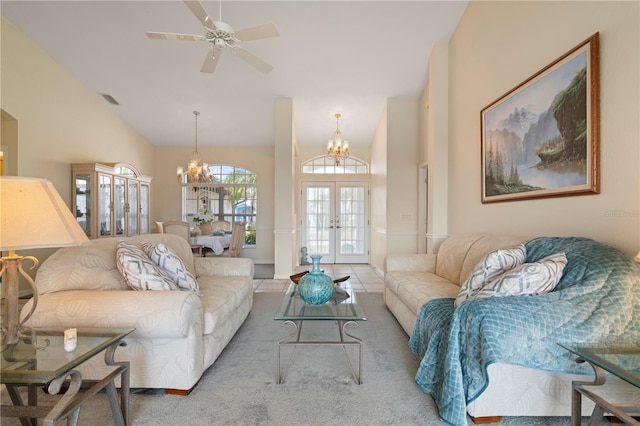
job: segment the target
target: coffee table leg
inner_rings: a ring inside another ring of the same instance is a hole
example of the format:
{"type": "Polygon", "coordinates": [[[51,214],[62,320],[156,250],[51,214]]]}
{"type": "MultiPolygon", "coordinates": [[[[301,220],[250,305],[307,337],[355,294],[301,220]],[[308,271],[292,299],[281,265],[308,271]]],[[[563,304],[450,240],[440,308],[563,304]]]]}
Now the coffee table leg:
{"type": "Polygon", "coordinates": [[[358,326],[360,325],[354,321],[349,321],[345,322],[339,321],[340,339],[343,344],[342,346],[344,351],[347,358],[348,363],[352,373],[357,384],[362,384],[362,346],[363,344],[362,339],[356,337],[350,334],[346,331],[346,327],[351,324],[358,326]],[[358,344],[358,371],[357,375],[348,354],[346,350],[346,344],[358,344]],[[343,340],[345,335],[354,341],[351,342],[343,340]]]}
{"type": "Polygon", "coordinates": [[[294,336],[297,336],[296,341],[299,342],[301,329],[301,324],[295,322],[290,320],[287,320],[282,323],[284,324],[290,324],[294,326],[294,330],[293,332],[277,342],[277,384],[283,383],[284,375],[285,375],[294,356],[295,352],[297,348],[295,345],[292,353],[283,372],[281,374],[281,346],[291,338],[294,336]]]}
{"type": "Polygon", "coordinates": [[[109,347],[105,353],[105,364],[112,366],[120,366],[122,370],[120,375],[121,379],[121,391],[120,406],[118,406],[117,397],[117,391],[113,380],[108,383],[105,388],[108,395],[114,420],[117,426],[129,425],[130,379],[130,363],[127,361],[119,362],[115,362],[114,358],[115,350],[120,346],[126,346],[126,342],[119,342],[109,347]]]}
{"type": "MultiPolygon", "coordinates": [[[[590,425],[598,423],[604,418],[605,409],[601,404],[606,403],[600,398],[592,395],[584,386],[597,386],[605,384],[606,378],[605,371],[601,368],[593,364],[589,363],[592,368],[593,368],[595,375],[593,382],[577,381],[572,381],[572,408],[571,412],[572,416],[572,426],[581,426],[582,402],[582,394],[585,393],[595,404],[593,411],[588,424],[590,425]]],[[[581,363],[585,361],[578,357],[577,362],[581,363]]]]}
{"type": "Polygon", "coordinates": [[[572,382],[572,392],[571,415],[571,426],[581,426],[581,404],[582,396],[580,392],[576,388],[576,382],[572,382]]]}
{"type": "MultiPolygon", "coordinates": [[[[22,398],[18,390],[18,387],[10,384],[5,384],[6,388],[14,406],[24,406],[22,398]]],[[[37,403],[37,398],[35,401],[32,397],[32,394],[37,396],[36,391],[37,391],[35,386],[28,386],[28,404],[35,406],[37,403]]],[[[37,418],[33,418],[21,417],[20,420],[22,426],[33,426],[37,425],[37,418]]]]}
{"type": "MultiPolygon", "coordinates": [[[[62,385],[67,377],[69,378],[69,384],[68,389],[45,418],[44,423],[45,426],[54,426],[65,410],[76,398],[82,384],[82,375],[76,370],[70,370],[69,372],[51,381],[48,387],[49,394],[57,394],[60,392],[62,385]]],[[[79,415],[80,406],[79,405],[67,416],[67,424],[70,426],[75,426],[77,423],[79,415]]]]}

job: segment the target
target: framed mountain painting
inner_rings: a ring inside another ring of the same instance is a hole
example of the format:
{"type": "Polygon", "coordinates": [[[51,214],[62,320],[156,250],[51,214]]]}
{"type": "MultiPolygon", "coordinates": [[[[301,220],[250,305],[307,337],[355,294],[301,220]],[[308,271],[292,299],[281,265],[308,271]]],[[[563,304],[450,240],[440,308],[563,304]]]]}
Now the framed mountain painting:
{"type": "Polygon", "coordinates": [[[585,194],[597,194],[600,190],[599,155],[599,34],[597,33],[489,105],[481,111],[481,143],[482,203],[585,194]]]}

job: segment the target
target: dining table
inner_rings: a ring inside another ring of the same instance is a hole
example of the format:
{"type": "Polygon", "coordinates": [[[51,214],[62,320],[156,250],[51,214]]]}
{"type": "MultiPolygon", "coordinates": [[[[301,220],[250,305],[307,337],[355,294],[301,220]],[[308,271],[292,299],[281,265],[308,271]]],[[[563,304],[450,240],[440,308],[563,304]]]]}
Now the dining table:
{"type": "Polygon", "coordinates": [[[209,248],[213,251],[215,255],[219,255],[223,253],[224,249],[230,247],[231,239],[231,234],[226,233],[223,235],[200,235],[192,237],[192,245],[200,245],[204,248],[209,248]]]}

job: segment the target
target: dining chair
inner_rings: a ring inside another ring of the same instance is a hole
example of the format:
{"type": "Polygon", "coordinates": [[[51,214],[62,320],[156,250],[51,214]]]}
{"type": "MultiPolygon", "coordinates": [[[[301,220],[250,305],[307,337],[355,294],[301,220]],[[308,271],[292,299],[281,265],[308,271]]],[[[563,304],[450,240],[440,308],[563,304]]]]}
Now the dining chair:
{"type": "Polygon", "coordinates": [[[162,233],[168,234],[172,234],[180,236],[186,239],[189,244],[190,244],[192,251],[196,251],[201,258],[203,255],[203,249],[202,245],[196,244],[192,244],[190,226],[188,222],[182,221],[166,221],[162,223],[162,233]]]}
{"type": "Polygon", "coordinates": [[[246,222],[235,222],[233,226],[230,245],[220,256],[239,257],[245,238],[245,234],[246,222]]]}
{"type": "Polygon", "coordinates": [[[224,220],[217,220],[213,222],[212,221],[211,226],[213,231],[231,231],[232,229],[231,222],[224,220]]]}

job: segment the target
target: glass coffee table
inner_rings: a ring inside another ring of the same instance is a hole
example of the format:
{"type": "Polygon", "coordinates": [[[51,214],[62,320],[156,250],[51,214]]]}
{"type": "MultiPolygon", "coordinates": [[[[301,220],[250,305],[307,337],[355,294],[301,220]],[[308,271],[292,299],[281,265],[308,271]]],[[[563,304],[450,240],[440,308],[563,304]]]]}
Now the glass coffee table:
{"type": "Polygon", "coordinates": [[[581,426],[581,412],[582,394],[596,403],[590,422],[601,420],[605,412],[609,412],[628,424],[633,425],[640,425],[639,421],[633,418],[640,415],[640,401],[635,404],[616,404],[606,400],[596,393],[590,390],[589,387],[604,385],[606,380],[606,372],[613,374],[634,386],[640,389],[640,343],[630,343],[610,342],[612,343],[586,344],[559,344],[563,347],[577,356],[577,362],[589,362],[595,373],[595,378],[593,382],[572,381],[572,426],[581,426]]]}
{"type": "Polygon", "coordinates": [[[346,327],[353,324],[358,325],[357,321],[366,321],[365,315],[350,284],[346,281],[336,285],[337,289],[332,299],[322,305],[316,306],[308,304],[301,299],[296,284],[292,282],[284,296],[275,319],[294,326],[294,332],[277,342],[277,384],[282,383],[298,346],[323,345],[333,345],[342,346],[352,373],[357,384],[361,384],[362,370],[362,340],[346,332],[346,327]],[[305,321],[327,321],[337,323],[339,339],[326,341],[306,340],[301,339],[302,326],[305,321]],[[281,346],[294,346],[293,351],[284,370],[281,369],[281,346]],[[346,346],[358,346],[358,371],[355,370],[346,350],[346,346]]]}
{"type": "Polygon", "coordinates": [[[37,349],[33,346],[32,337],[23,337],[15,344],[3,346],[0,361],[1,370],[0,377],[1,383],[5,385],[13,405],[2,405],[2,416],[19,417],[22,425],[37,425],[37,418],[44,417],[44,425],[53,425],[60,420],[67,419],[67,424],[73,425],[77,423],[81,404],[102,389],[106,389],[114,419],[116,425],[129,425],[129,361],[114,362],[115,351],[122,340],[135,329],[105,328],[77,328],[77,347],[68,353],[64,349],[64,328],[35,328],[36,344],[45,348],[37,349]],[[82,363],[102,352],[105,351],[105,364],[114,367],[107,375],[87,389],[79,392],[84,380],[75,368],[82,363]],[[68,378],[68,388],[54,406],[38,406],[37,391],[38,387],[46,386],[48,394],[56,394],[60,392],[68,378]],[[18,390],[19,386],[28,386],[27,395],[28,401],[25,405],[18,390]],[[120,405],[117,400],[117,392],[114,381],[119,376],[121,380],[120,405]]]}

